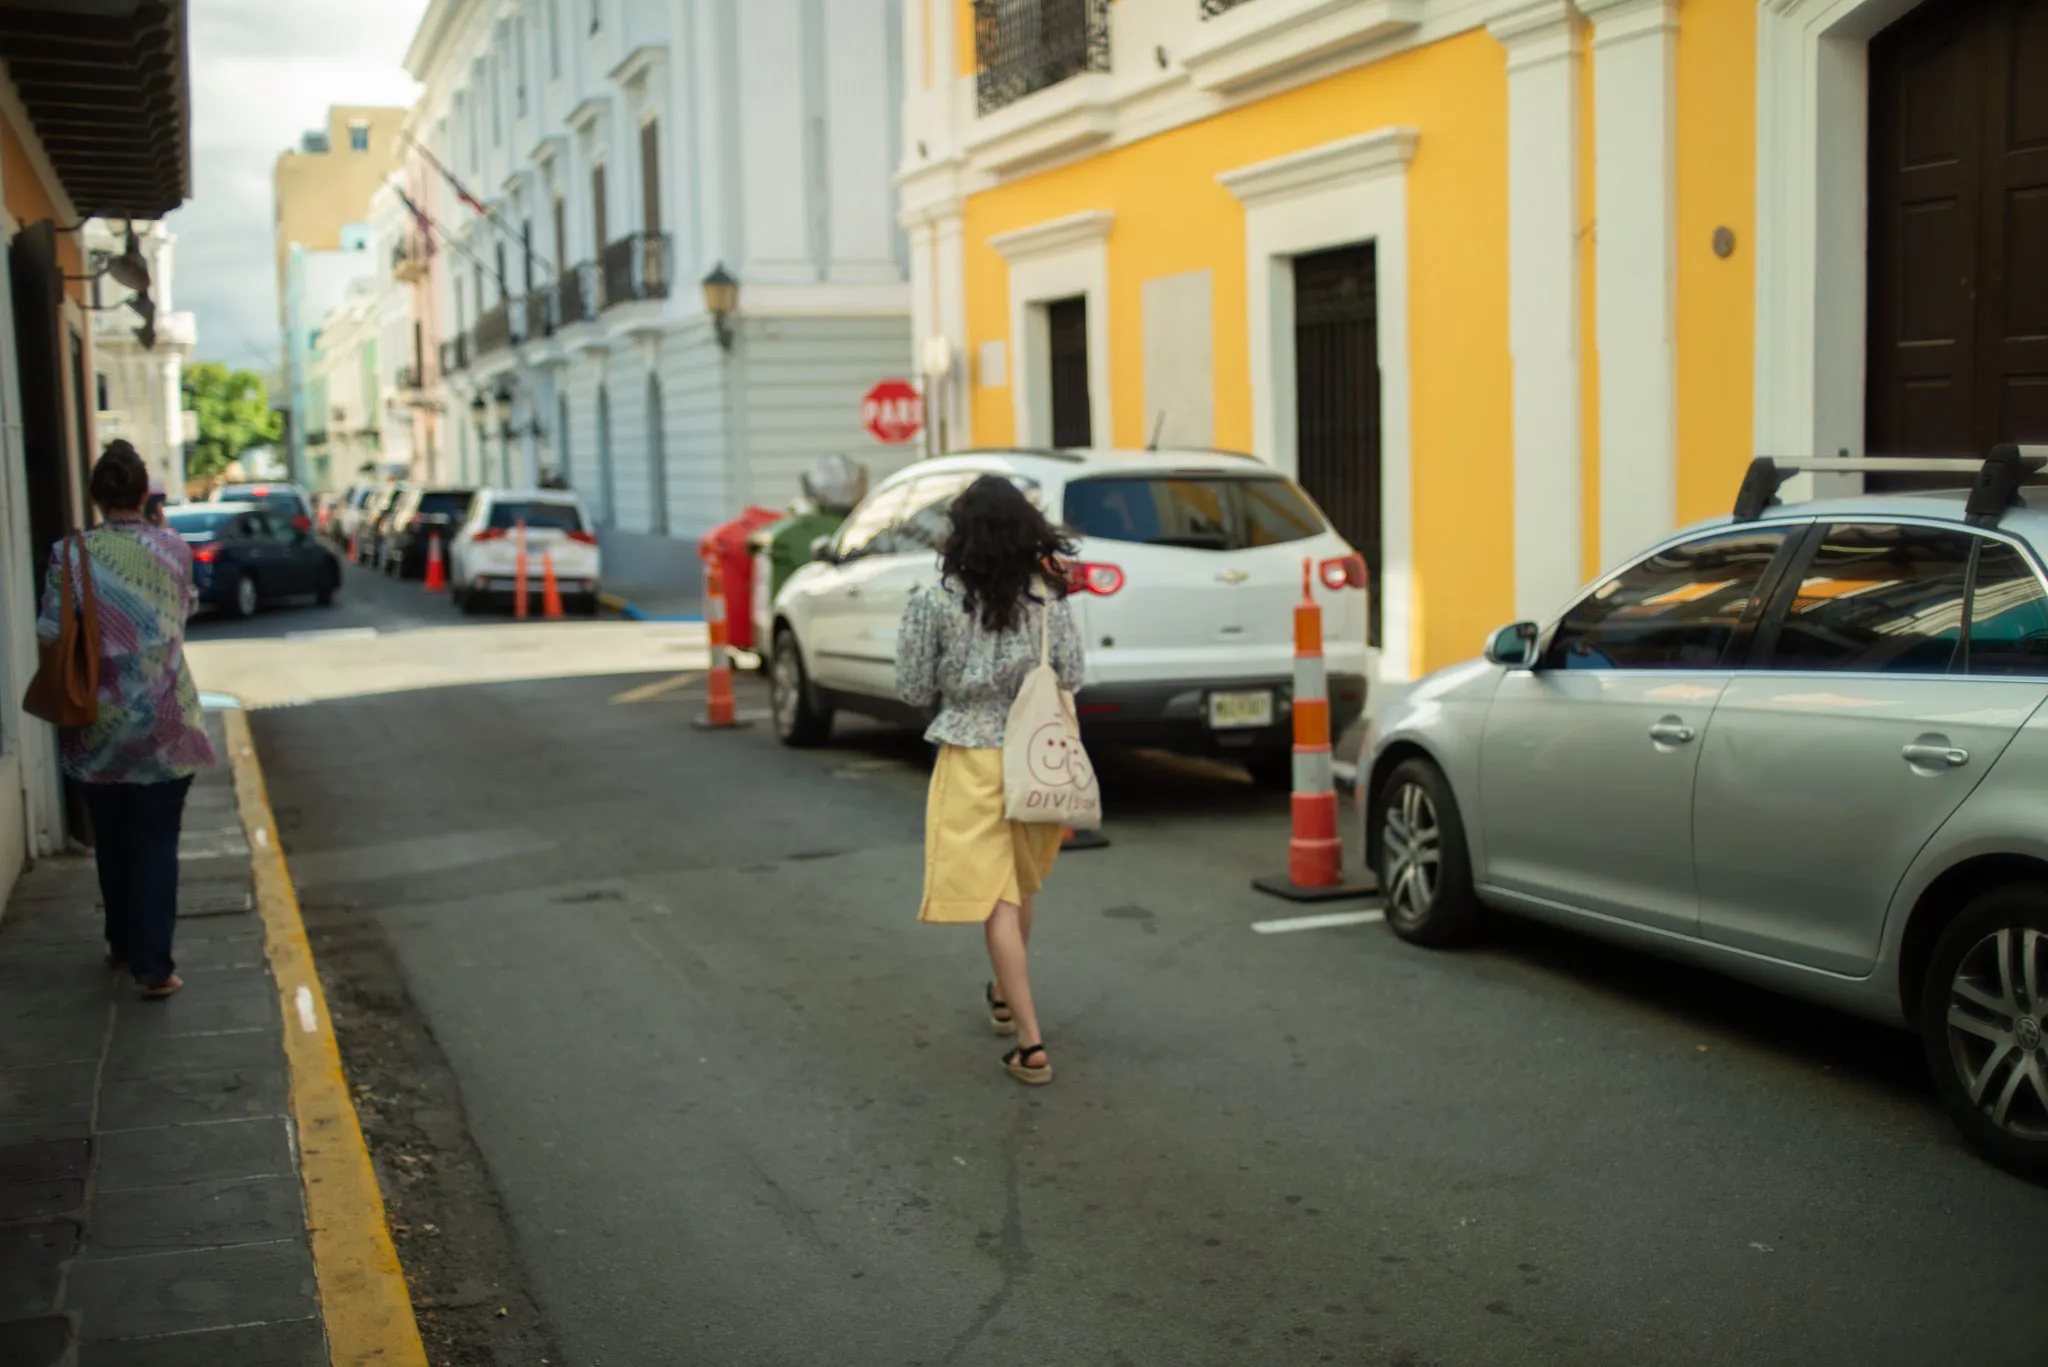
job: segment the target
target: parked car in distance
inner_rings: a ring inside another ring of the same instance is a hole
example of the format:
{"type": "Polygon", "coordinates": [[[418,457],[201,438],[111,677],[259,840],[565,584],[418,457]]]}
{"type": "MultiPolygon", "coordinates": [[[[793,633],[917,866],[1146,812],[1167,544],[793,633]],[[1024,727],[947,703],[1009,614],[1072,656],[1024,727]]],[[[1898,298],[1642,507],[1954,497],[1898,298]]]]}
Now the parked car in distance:
{"type": "Polygon", "coordinates": [[[356,563],[375,566],[380,563],[381,540],[388,516],[401,492],[401,486],[387,483],[372,490],[357,516],[353,530],[356,563]]]}
{"type": "Polygon", "coordinates": [[[297,484],[268,482],[226,483],[213,493],[212,501],[218,503],[254,503],[272,512],[281,513],[291,524],[304,531],[313,531],[314,508],[307,494],[297,484]]]}
{"type": "Polygon", "coordinates": [[[345,551],[351,538],[356,532],[362,508],[378,486],[368,484],[358,484],[351,487],[342,494],[326,527],[327,537],[336,549],[345,551]]]}
{"type": "Polygon", "coordinates": [[[1368,658],[1366,565],[1287,475],[1248,456],[1205,451],[1015,450],[966,453],[917,462],[882,482],[778,593],[773,615],[770,678],[778,734],[787,745],[823,744],[837,709],[912,722],[894,691],[897,628],[912,592],[936,577],[936,553],[952,499],[977,477],[993,473],[1013,480],[1078,537],[1069,599],[1086,651],[1087,674],[1076,700],[1084,732],[1092,738],[1238,759],[1263,785],[1291,787],[1294,608],[1302,598],[1304,560],[1313,567],[1313,591],[1322,607],[1333,735],[1358,717],[1364,707],[1368,658]]]}
{"type": "Polygon", "coordinates": [[[526,559],[524,587],[529,594],[539,594],[544,582],[544,557],[549,557],[566,610],[583,615],[596,615],[601,579],[601,559],[598,539],[586,510],[575,493],[561,490],[485,490],[477,491],[448,552],[451,595],[462,612],[479,612],[489,600],[503,595],[507,602],[519,589],[517,562],[523,532],[526,559]]]}
{"type": "Polygon", "coordinates": [[[2048,491],[2017,487],[2048,463],[2047,447],[1978,463],[1859,458],[1797,462],[1804,471],[1948,473],[1976,491],[1774,502],[1784,466],[1757,461],[1734,514],[1684,530],[1587,587],[1552,621],[1503,627],[1479,659],[1431,674],[1383,709],[1370,728],[1359,809],[1394,933],[1422,945],[1472,939],[1492,911],[1522,913],[1917,1031],[1940,1098],[1968,1140],[2012,1171],[2048,1179],[2048,611],[2048,491]]]}
{"type": "Polygon", "coordinates": [[[465,522],[475,492],[473,488],[405,485],[394,501],[379,540],[379,565],[385,572],[406,579],[424,577],[432,539],[437,535],[445,558],[454,532],[465,522]]]}
{"type": "Polygon", "coordinates": [[[301,596],[312,596],[323,606],[330,605],[342,579],[339,559],[309,532],[295,527],[287,516],[253,503],[212,502],[168,508],[165,525],[180,535],[192,551],[194,580],[200,602],[246,619],[264,604],[301,596]]]}

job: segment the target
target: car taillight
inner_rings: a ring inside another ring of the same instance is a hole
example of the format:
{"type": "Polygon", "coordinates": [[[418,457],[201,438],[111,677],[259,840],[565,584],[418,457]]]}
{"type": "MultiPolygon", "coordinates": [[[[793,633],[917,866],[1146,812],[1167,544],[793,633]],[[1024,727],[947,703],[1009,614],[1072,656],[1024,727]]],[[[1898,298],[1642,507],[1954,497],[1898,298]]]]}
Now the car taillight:
{"type": "Polygon", "coordinates": [[[268,486],[255,486],[251,492],[253,497],[259,499],[266,498],[270,492],[268,486]]]}
{"type": "Polygon", "coordinates": [[[487,528],[477,532],[472,539],[476,542],[485,542],[503,539],[507,534],[504,528],[487,528]]]}
{"type": "Polygon", "coordinates": [[[1097,562],[1069,562],[1067,566],[1069,593],[1087,593],[1103,596],[1113,595],[1125,585],[1124,572],[1116,565],[1097,562]]]}
{"type": "Polygon", "coordinates": [[[568,539],[581,544],[594,546],[598,544],[598,538],[590,532],[581,530],[574,530],[567,533],[568,539]]]}
{"type": "Polygon", "coordinates": [[[194,552],[194,561],[203,564],[212,564],[218,557],[221,548],[215,545],[207,545],[197,548],[194,552]]]}
{"type": "Polygon", "coordinates": [[[1348,588],[1366,588],[1368,581],[1368,571],[1363,555],[1353,554],[1326,560],[1319,565],[1320,577],[1325,587],[1333,591],[1348,588]]]}

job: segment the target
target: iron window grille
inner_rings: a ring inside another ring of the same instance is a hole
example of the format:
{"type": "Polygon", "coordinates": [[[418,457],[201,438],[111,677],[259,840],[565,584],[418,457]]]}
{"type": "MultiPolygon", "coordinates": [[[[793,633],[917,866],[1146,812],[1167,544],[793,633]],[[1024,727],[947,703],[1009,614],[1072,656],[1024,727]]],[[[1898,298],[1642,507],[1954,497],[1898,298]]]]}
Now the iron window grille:
{"type": "Polygon", "coordinates": [[[607,245],[602,258],[604,295],[603,308],[634,301],[666,299],[668,291],[668,239],[665,234],[637,233],[607,245]]]}
{"type": "Polygon", "coordinates": [[[1111,70],[1109,0],[974,0],[978,112],[985,115],[1080,74],[1111,70]]]}

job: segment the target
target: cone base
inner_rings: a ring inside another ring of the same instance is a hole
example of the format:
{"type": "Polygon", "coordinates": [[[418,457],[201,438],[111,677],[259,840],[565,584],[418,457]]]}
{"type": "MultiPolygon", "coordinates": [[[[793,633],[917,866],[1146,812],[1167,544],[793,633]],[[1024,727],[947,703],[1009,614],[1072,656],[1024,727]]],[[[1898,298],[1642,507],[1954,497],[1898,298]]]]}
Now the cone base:
{"type": "Polygon", "coordinates": [[[1072,830],[1062,842],[1062,849],[1067,851],[1106,848],[1112,843],[1098,831],[1072,830]]]}
{"type": "Polygon", "coordinates": [[[1327,886],[1306,886],[1294,883],[1286,874],[1252,879],[1252,887],[1261,892],[1294,902],[1311,903],[1340,900],[1376,895],[1380,891],[1377,879],[1370,874],[1360,873],[1342,877],[1337,883],[1327,886]]]}
{"type": "Polygon", "coordinates": [[[718,722],[711,720],[707,715],[700,715],[692,719],[691,725],[693,729],[709,731],[731,729],[745,729],[753,726],[753,721],[746,719],[737,719],[727,722],[718,722]]]}

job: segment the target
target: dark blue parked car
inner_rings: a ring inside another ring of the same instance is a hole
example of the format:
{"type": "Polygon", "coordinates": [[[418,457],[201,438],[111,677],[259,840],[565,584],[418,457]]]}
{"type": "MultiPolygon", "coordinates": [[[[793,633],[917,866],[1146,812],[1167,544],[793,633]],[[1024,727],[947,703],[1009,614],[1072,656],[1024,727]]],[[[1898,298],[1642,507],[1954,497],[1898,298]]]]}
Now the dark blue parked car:
{"type": "Polygon", "coordinates": [[[330,605],[341,581],[340,560],[308,531],[296,527],[288,513],[273,512],[251,504],[209,503],[167,509],[166,524],[184,539],[193,552],[195,582],[200,601],[241,617],[249,617],[264,603],[297,596],[312,596],[323,606],[330,605]]]}

